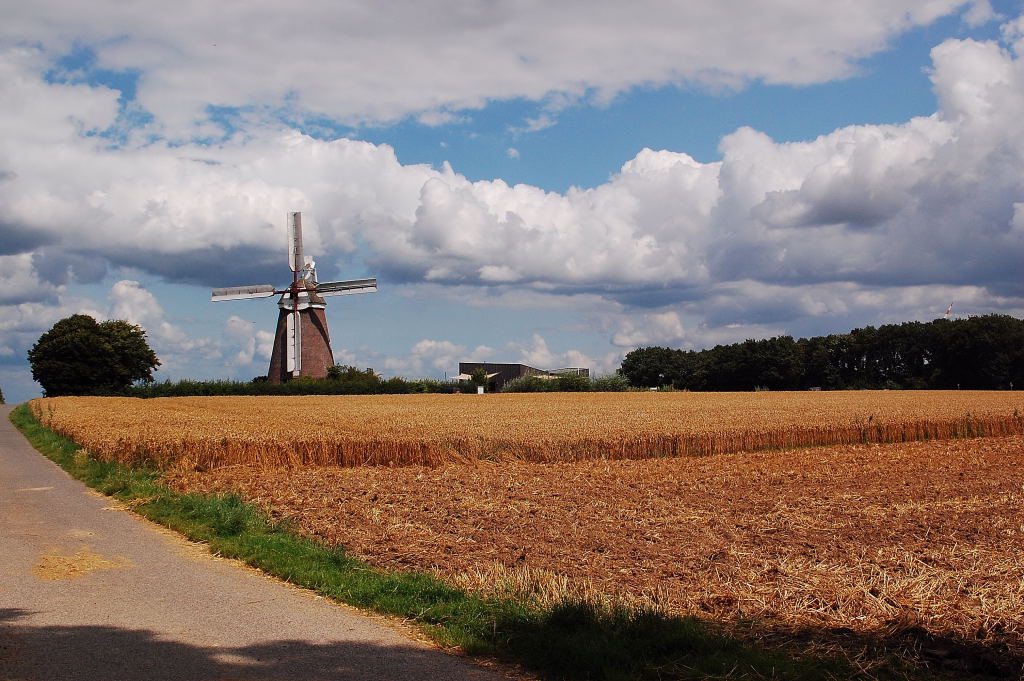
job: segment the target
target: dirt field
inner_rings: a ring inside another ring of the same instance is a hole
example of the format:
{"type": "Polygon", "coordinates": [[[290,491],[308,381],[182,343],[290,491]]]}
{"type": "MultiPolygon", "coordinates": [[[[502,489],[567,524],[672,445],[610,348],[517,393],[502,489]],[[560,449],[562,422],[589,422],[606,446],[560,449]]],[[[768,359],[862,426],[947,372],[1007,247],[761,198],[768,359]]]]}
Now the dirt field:
{"type": "Polygon", "coordinates": [[[854,641],[853,646],[911,636],[921,655],[943,662],[1006,671],[1024,648],[1024,436],[932,442],[851,446],[636,461],[591,461],[551,464],[504,462],[436,467],[313,468],[269,471],[243,467],[168,475],[175,488],[192,491],[234,491],[297,523],[305,533],[344,545],[381,566],[435,570],[455,581],[482,589],[530,592],[537,597],[581,590],[655,602],[673,612],[698,614],[738,627],[741,620],[757,619],[756,635],[854,641]]]}

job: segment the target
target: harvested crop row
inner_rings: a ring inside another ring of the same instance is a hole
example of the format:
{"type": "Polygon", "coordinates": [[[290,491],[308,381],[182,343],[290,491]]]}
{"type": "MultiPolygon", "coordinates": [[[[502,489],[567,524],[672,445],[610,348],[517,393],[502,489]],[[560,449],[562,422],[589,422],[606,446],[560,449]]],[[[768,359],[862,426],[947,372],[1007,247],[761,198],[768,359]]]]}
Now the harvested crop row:
{"type": "Polygon", "coordinates": [[[154,399],[74,397],[33,400],[32,411],[43,424],[70,437],[102,458],[128,463],[151,462],[163,468],[206,469],[239,464],[272,467],[387,465],[437,465],[478,460],[569,461],[592,459],[634,459],[820,445],[924,440],[1024,434],[1024,394],[1017,392],[946,391],[853,391],[841,392],[526,394],[275,397],[210,397],[154,399]]]}
{"type": "Polygon", "coordinates": [[[939,442],[846,446],[639,461],[593,461],[559,464],[492,462],[436,467],[274,470],[240,467],[202,473],[178,472],[165,476],[179,491],[236,492],[293,522],[306,534],[345,546],[381,565],[396,568],[433,569],[456,582],[490,591],[513,591],[543,598],[582,592],[653,600],[672,612],[693,613],[742,626],[756,625],[756,635],[869,647],[874,640],[899,646],[920,631],[908,644],[967,669],[1011,669],[1024,653],[1024,436],[939,442]]]}

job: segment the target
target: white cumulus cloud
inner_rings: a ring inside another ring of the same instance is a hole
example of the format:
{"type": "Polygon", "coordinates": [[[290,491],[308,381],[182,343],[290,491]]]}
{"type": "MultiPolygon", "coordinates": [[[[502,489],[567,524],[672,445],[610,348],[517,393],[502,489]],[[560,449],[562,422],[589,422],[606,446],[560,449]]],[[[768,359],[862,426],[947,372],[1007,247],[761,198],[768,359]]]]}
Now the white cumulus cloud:
{"type": "MultiPolygon", "coordinates": [[[[7,7],[0,31],[0,45],[34,43],[56,56],[83,46],[95,51],[97,69],[139,71],[138,104],[156,117],[152,127],[177,139],[208,134],[214,129],[208,107],[233,108],[252,120],[286,113],[298,117],[327,117],[349,122],[396,120],[413,113],[428,125],[441,123],[460,110],[477,108],[491,100],[547,98],[553,110],[584,96],[603,102],[640,84],[698,84],[710,87],[738,87],[753,80],[794,85],[821,82],[854,73],[857,61],[880,50],[898,34],[965,8],[965,21],[975,24],[992,18],[989,2],[884,0],[819,5],[781,1],[739,4],[714,0],[674,3],[640,0],[627,4],[586,2],[470,4],[453,0],[375,4],[357,1],[296,0],[286,6],[267,0],[226,5],[195,0],[182,0],[168,13],[165,5],[149,2],[41,0],[7,7]]],[[[526,126],[536,129],[546,126],[547,114],[526,126]]]]}

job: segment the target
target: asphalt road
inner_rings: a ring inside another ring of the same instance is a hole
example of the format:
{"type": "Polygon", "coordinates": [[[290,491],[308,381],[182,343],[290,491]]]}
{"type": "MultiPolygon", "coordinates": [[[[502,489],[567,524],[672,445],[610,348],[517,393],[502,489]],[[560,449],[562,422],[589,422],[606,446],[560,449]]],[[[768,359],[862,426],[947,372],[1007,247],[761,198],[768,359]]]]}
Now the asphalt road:
{"type": "Polygon", "coordinates": [[[9,406],[0,406],[0,679],[7,681],[160,681],[164,680],[245,681],[393,680],[418,679],[493,681],[505,678],[459,658],[439,652],[403,636],[397,628],[264,576],[233,561],[215,558],[198,547],[125,511],[113,501],[90,490],[33,450],[8,421],[9,406]]]}

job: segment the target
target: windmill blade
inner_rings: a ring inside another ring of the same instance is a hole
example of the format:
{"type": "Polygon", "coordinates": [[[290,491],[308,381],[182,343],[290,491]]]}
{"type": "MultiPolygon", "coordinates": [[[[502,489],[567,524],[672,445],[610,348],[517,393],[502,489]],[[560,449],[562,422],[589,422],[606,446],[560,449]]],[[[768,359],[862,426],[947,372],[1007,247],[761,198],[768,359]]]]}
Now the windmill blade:
{"type": "Polygon", "coordinates": [[[300,376],[302,365],[302,327],[300,314],[297,308],[292,315],[295,320],[294,325],[295,329],[294,336],[294,365],[293,376],[300,376]]]}
{"type": "Polygon", "coordinates": [[[231,287],[217,288],[212,291],[211,301],[216,302],[230,300],[236,300],[254,298],[262,298],[274,296],[276,292],[274,285],[253,285],[251,286],[231,287]]]}
{"type": "Polygon", "coordinates": [[[288,314],[286,318],[286,336],[285,340],[286,348],[286,371],[290,373],[294,376],[298,376],[301,371],[301,320],[299,316],[299,312],[297,310],[288,314]]]}
{"type": "Polygon", "coordinates": [[[324,297],[329,296],[368,293],[376,292],[378,290],[376,278],[364,279],[318,283],[316,286],[316,293],[324,297]]]}
{"type": "Polygon", "coordinates": [[[288,218],[289,267],[294,272],[298,272],[302,269],[304,262],[303,256],[301,216],[301,212],[289,212],[288,218]]]}
{"type": "Polygon", "coordinates": [[[286,372],[291,373],[294,371],[296,355],[294,345],[295,330],[294,315],[290,313],[285,318],[285,325],[286,331],[284,340],[286,352],[286,372]]]}

